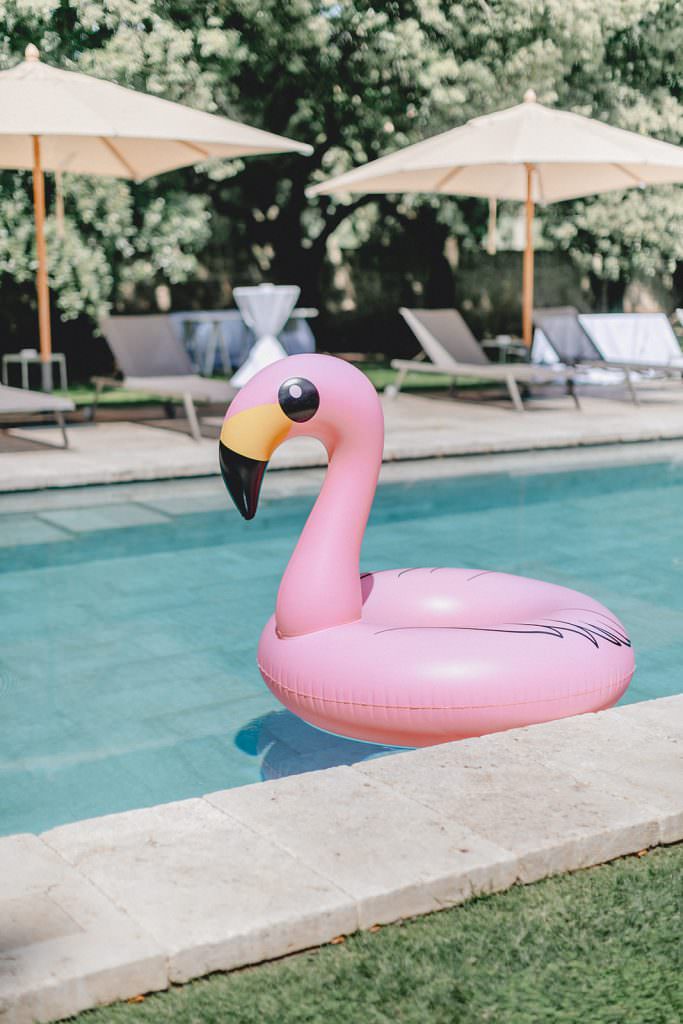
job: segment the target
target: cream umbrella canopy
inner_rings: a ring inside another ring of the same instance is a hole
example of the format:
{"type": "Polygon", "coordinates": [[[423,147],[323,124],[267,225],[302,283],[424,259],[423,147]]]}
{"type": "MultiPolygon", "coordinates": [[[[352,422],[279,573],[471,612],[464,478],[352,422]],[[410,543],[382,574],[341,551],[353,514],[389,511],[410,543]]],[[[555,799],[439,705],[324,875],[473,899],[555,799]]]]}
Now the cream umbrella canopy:
{"type": "Polygon", "coordinates": [[[33,180],[37,257],[37,282],[40,346],[44,382],[49,383],[51,342],[46,246],[44,228],[45,212],[44,171],[68,172],[125,178],[137,181],[214,157],[232,158],[240,156],[288,152],[311,154],[311,146],[224,118],[131,90],[101,79],[55,68],[40,61],[38,49],[30,43],[25,52],[25,61],[0,74],[0,168],[33,170],[33,180]]]}
{"type": "Polygon", "coordinates": [[[526,212],[526,237],[523,268],[523,336],[527,347],[531,345],[533,294],[533,220],[535,204],[566,200],[591,194],[640,186],[683,182],[683,148],[633,133],[569,112],[552,109],[537,102],[534,90],[527,90],[522,104],[474,119],[461,126],[388,155],[311,188],[307,194],[420,192],[452,195],[459,194],[525,202],[526,212]]]}

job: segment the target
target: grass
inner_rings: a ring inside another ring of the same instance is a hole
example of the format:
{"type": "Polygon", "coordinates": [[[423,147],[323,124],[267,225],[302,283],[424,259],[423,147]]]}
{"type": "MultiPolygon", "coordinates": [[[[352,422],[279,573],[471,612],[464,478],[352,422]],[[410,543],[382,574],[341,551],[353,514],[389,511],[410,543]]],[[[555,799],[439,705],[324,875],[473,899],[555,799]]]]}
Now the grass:
{"type": "MultiPolygon", "coordinates": [[[[159,404],[159,397],[140,391],[135,391],[118,388],[105,390],[100,395],[99,404],[103,406],[142,406],[152,404],[159,404]]],[[[445,389],[450,388],[451,380],[442,374],[408,374],[402,389],[407,392],[418,392],[426,390],[445,389]]],[[[387,385],[395,382],[396,372],[386,363],[363,362],[358,366],[369,378],[377,390],[382,392],[387,385]]],[[[73,385],[66,391],[55,390],[55,394],[70,397],[77,407],[92,405],[95,390],[90,385],[73,385]]],[[[457,383],[460,388],[477,385],[477,381],[465,380],[457,383]]],[[[217,379],[229,379],[218,374],[217,379]]]]}
{"type": "MultiPolygon", "coordinates": [[[[159,405],[159,398],[141,391],[127,390],[117,388],[104,390],[101,394],[99,400],[99,406],[136,406],[154,404],[159,405]]],[[[94,388],[87,385],[74,385],[65,390],[55,389],[55,394],[61,396],[70,398],[77,407],[92,405],[94,398],[94,388]]]]}
{"type": "MultiPolygon", "coordinates": [[[[451,384],[451,379],[441,374],[435,373],[409,373],[402,387],[402,391],[419,391],[449,388],[451,384]]],[[[377,390],[381,392],[386,386],[395,382],[397,375],[396,370],[392,370],[388,363],[379,363],[365,362],[357,365],[369,378],[377,390]]]]}
{"type": "MultiPolygon", "coordinates": [[[[409,372],[402,386],[402,392],[417,392],[440,389],[445,390],[450,388],[453,383],[457,386],[458,390],[466,390],[472,388],[491,387],[491,381],[487,379],[459,378],[454,379],[439,373],[409,372]]],[[[394,384],[397,376],[397,371],[392,369],[388,363],[363,362],[357,365],[369,378],[377,390],[382,392],[387,385],[394,384]]]]}
{"type": "Polygon", "coordinates": [[[682,845],[653,852],[491,896],[478,898],[451,910],[349,937],[342,943],[273,963],[226,975],[217,975],[132,1003],[99,1009],[79,1016],[77,1024],[487,1024],[679,1024],[683,1014],[683,989],[680,974],[682,845]]]}

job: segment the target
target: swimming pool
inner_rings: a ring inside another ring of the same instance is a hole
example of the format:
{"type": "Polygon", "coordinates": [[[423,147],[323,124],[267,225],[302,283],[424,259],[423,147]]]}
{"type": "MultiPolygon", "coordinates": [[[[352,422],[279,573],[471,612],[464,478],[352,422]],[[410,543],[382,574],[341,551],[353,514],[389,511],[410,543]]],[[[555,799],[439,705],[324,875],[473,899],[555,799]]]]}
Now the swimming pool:
{"type": "MultiPolygon", "coordinates": [[[[190,482],[147,490],[109,488],[26,501],[23,511],[4,512],[0,499],[0,834],[38,830],[76,819],[183,798],[279,776],[377,756],[386,749],[335,738],[307,726],[279,706],[263,684],[254,660],[259,632],[273,608],[278,582],[315,495],[269,499],[278,474],[266,479],[259,516],[246,525],[233,510],[220,481],[190,482]]],[[[625,702],[678,693],[683,649],[683,464],[660,463],[544,473],[524,472],[420,480],[380,486],[363,548],[363,569],[435,564],[493,568],[540,577],[586,591],[609,606],[629,627],[636,652],[637,671],[625,702]]]]}

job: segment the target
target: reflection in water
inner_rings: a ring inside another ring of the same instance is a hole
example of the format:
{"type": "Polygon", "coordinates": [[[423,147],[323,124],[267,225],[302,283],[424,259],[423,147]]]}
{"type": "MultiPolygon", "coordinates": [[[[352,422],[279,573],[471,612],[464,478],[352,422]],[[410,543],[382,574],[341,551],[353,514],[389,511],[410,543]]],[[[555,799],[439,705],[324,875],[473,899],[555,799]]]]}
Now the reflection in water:
{"type": "Polygon", "coordinates": [[[262,758],[261,774],[264,781],[339,765],[349,765],[398,751],[403,748],[398,748],[343,738],[326,733],[309,725],[288,710],[269,712],[247,723],[235,736],[235,745],[243,752],[251,756],[262,758]]]}

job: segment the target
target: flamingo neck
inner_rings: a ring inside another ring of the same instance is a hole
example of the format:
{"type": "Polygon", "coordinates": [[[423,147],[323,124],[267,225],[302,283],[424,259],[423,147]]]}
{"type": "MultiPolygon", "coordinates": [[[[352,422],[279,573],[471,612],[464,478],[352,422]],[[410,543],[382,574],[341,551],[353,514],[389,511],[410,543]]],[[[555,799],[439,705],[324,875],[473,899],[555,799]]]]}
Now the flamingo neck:
{"type": "Polygon", "coordinates": [[[321,438],[328,451],[329,464],[323,485],[281,581],[276,604],[276,628],[281,637],[293,637],[360,620],[362,609],[360,578],[360,550],[377,483],[382,458],[383,432],[382,428],[368,432],[356,431],[353,437],[321,438]]]}

